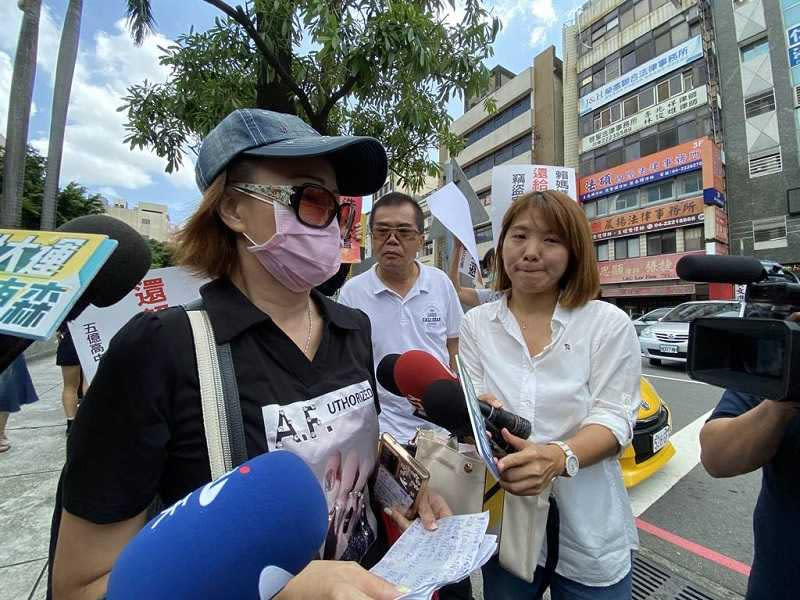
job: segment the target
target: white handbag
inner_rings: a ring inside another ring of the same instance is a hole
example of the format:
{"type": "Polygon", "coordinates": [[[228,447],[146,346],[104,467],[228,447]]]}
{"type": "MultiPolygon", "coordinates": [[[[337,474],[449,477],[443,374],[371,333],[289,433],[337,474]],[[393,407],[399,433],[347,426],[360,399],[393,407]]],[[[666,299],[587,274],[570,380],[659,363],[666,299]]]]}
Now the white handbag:
{"type": "Polygon", "coordinates": [[[538,496],[516,496],[505,493],[477,455],[460,449],[457,440],[427,429],[419,429],[415,441],[417,449],[415,457],[431,472],[428,487],[431,492],[441,495],[455,514],[469,514],[490,510],[489,533],[499,534],[499,561],[502,567],[521,579],[532,582],[542,547],[547,536],[547,530],[551,485],[538,496]]]}

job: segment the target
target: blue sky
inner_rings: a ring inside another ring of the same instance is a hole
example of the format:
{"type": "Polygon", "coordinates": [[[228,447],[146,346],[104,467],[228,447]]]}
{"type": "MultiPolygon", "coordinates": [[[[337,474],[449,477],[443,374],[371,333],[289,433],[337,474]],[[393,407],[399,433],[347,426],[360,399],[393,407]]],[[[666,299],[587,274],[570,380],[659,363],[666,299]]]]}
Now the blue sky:
{"type": "MultiPolygon", "coordinates": [[[[125,115],[116,111],[128,86],[145,80],[164,81],[168,74],[158,63],[159,49],[192,26],[200,30],[207,28],[220,13],[201,0],[152,0],[158,32],[138,48],[133,45],[124,23],[124,1],[85,0],[78,63],[72,90],[61,178],[61,186],[73,180],[110,199],[123,198],[132,206],[141,201],[164,203],[169,206],[172,223],[178,223],[191,213],[200,198],[195,186],[191,157],[187,157],[183,167],[177,174],[169,175],[164,172],[165,162],[150,151],[131,151],[123,144],[125,115]]],[[[561,56],[561,27],[580,3],[576,0],[493,0],[485,3],[505,24],[495,44],[495,54],[488,63],[490,67],[499,63],[515,72],[528,68],[535,55],[552,43],[561,56]]],[[[60,32],[67,0],[44,0],[39,39],[39,54],[34,95],[35,110],[30,120],[29,143],[46,155],[53,84],[60,32]]],[[[0,132],[5,133],[12,68],[21,17],[16,1],[2,0],[0,4],[0,102],[0,132]]],[[[462,100],[450,102],[449,110],[454,119],[462,114],[462,100]]],[[[464,3],[457,1],[451,19],[457,19],[464,3]]]]}

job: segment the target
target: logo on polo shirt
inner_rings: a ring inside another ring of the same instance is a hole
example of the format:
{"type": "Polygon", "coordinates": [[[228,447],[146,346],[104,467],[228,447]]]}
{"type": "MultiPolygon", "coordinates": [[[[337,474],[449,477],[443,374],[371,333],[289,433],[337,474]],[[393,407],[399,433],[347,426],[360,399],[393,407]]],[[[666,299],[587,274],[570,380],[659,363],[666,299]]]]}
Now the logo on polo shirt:
{"type": "Polygon", "coordinates": [[[439,307],[434,304],[430,304],[425,310],[422,317],[422,324],[429,329],[437,329],[441,323],[442,318],[439,307]]]}

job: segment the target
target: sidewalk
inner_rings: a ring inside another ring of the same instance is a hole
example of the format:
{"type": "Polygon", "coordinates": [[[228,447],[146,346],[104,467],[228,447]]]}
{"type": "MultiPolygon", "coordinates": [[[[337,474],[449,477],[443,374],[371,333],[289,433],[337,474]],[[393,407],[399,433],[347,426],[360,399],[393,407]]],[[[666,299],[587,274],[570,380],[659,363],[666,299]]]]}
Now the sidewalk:
{"type": "Polygon", "coordinates": [[[12,449],[0,455],[0,600],[39,600],[45,598],[46,584],[46,560],[48,552],[50,526],[58,477],[64,462],[65,446],[65,420],[61,404],[61,373],[55,362],[55,356],[51,354],[29,360],[28,366],[39,397],[39,402],[24,406],[21,411],[10,415],[6,429],[12,449]]]}

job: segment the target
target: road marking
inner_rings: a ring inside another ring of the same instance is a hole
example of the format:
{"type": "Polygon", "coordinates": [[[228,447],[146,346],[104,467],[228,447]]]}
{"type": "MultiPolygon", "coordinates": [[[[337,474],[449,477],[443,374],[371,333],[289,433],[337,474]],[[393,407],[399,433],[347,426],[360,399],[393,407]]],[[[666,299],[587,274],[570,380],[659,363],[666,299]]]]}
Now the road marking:
{"type": "Polygon", "coordinates": [[[700,453],[699,432],[705,422],[712,412],[708,411],[673,435],[670,440],[675,448],[676,452],[672,459],[660,470],[643,482],[628,491],[634,516],[638,517],[667,492],[694,468],[700,461],[700,453]]]}
{"type": "Polygon", "coordinates": [[[724,567],[747,577],[750,575],[751,567],[741,562],[682,537],[637,518],[636,523],[639,529],[712,562],[714,562],[724,567]]]}
{"type": "Polygon", "coordinates": [[[675,377],[671,377],[659,375],[655,375],[643,372],[642,375],[647,378],[658,379],[687,383],[710,386],[710,384],[703,382],[690,379],[684,379],[675,377]]]}

